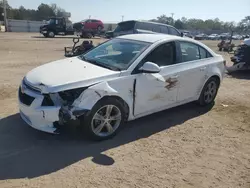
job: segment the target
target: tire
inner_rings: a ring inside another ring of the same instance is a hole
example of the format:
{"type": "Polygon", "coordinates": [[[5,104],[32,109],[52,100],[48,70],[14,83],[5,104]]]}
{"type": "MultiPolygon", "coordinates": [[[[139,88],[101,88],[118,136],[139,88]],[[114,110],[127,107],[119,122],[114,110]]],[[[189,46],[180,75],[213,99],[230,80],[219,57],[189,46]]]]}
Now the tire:
{"type": "Polygon", "coordinates": [[[55,33],[53,31],[49,31],[48,33],[48,37],[53,38],[55,37],[55,33]]]}
{"type": "Polygon", "coordinates": [[[125,110],[123,104],[118,100],[114,98],[109,98],[101,100],[85,115],[80,119],[81,125],[83,129],[85,135],[92,140],[99,141],[110,139],[116,135],[122,127],[124,123],[125,119],[125,110]],[[107,115],[107,108],[112,109],[110,115],[107,115]],[[117,120],[109,120],[111,116],[116,117],[117,120]],[[105,120],[103,119],[105,115],[106,113],[107,119],[105,120]],[[105,124],[105,121],[109,122],[105,124]],[[96,116],[97,112],[99,114],[96,116]],[[96,129],[99,127],[101,129],[96,129]],[[112,129],[109,127],[112,126],[112,129]],[[109,130],[107,129],[110,128],[109,130]]]}
{"type": "Polygon", "coordinates": [[[203,88],[198,101],[199,105],[204,106],[209,105],[213,103],[215,98],[216,98],[219,87],[219,83],[220,84],[218,79],[214,77],[211,77],[206,83],[203,88]]]}
{"type": "Polygon", "coordinates": [[[99,27],[98,25],[97,30],[99,33],[102,29],[102,27],[100,26],[99,27]]]}
{"type": "Polygon", "coordinates": [[[92,38],[94,36],[90,33],[87,33],[86,36],[88,39],[92,38]]]}
{"type": "Polygon", "coordinates": [[[43,34],[43,35],[46,39],[48,36],[47,34],[43,34]]]}

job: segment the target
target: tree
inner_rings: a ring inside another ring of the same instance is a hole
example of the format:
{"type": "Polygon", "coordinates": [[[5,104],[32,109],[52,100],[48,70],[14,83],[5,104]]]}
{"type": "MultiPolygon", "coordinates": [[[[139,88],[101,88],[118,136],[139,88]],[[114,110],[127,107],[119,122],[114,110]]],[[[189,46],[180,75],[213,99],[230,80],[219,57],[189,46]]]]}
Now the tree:
{"type": "Polygon", "coordinates": [[[53,10],[49,5],[45,4],[43,4],[43,3],[39,5],[38,8],[37,12],[37,16],[39,20],[46,20],[50,17],[56,16],[53,10]]]}
{"type": "MultiPolygon", "coordinates": [[[[3,12],[4,14],[3,4],[3,0],[0,0],[0,20],[4,21],[2,20],[4,20],[3,12]]],[[[11,9],[10,5],[9,5],[7,0],[5,1],[6,3],[7,14],[8,14],[10,9],[11,9]]]]}
{"type": "Polygon", "coordinates": [[[165,24],[173,25],[174,23],[174,21],[172,17],[167,17],[166,15],[162,15],[158,17],[156,18],[158,19],[153,19],[149,21],[152,21],[165,24]]]}
{"type": "Polygon", "coordinates": [[[178,29],[184,29],[185,27],[183,22],[179,19],[175,21],[174,26],[175,27],[178,29]]]}

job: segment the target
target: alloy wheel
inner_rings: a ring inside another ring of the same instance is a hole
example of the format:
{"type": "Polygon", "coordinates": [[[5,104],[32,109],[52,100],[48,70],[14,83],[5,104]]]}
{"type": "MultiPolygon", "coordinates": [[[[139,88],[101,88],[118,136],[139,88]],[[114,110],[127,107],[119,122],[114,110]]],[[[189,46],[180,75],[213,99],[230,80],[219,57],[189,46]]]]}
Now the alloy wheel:
{"type": "Polygon", "coordinates": [[[101,137],[105,137],[109,136],[115,132],[120,125],[122,118],[120,109],[114,105],[107,105],[103,106],[98,110],[97,111],[93,117],[91,123],[91,128],[94,134],[101,137]]]}

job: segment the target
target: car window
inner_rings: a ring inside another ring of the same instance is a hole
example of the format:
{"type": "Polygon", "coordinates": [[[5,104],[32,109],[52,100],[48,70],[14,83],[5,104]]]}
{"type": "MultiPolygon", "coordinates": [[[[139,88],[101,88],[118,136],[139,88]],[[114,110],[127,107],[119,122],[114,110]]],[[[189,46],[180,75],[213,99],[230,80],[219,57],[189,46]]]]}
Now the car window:
{"type": "Polygon", "coordinates": [[[182,57],[182,62],[185,62],[192,61],[200,59],[199,51],[199,47],[196,45],[192,43],[186,42],[180,42],[180,45],[182,57]]]}
{"type": "Polygon", "coordinates": [[[175,64],[176,60],[176,55],[175,44],[174,42],[170,42],[161,45],[155,49],[148,55],[146,57],[143,61],[143,63],[147,62],[151,62],[155,63],[159,66],[161,67],[169,65],[175,64]]]}
{"type": "Polygon", "coordinates": [[[154,24],[153,27],[152,31],[155,32],[160,33],[161,31],[161,29],[159,25],[154,24]]]}
{"type": "Polygon", "coordinates": [[[162,33],[168,34],[168,30],[167,26],[160,26],[161,32],[162,33]]]}
{"type": "Polygon", "coordinates": [[[153,24],[142,22],[137,22],[136,25],[137,30],[138,29],[152,31],[152,26],[151,25],[153,24]]]}
{"type": "Polygon", "coordinates": [[[208,51],[201,47],[199,47],[200,55],[200,59],[203,59],[212,57],[212,56],[208,51]]]}
{"type": "Polygon", "coordinates": [[[203,59],[207,58],[207,51],[204,49],[200,47],[199,46],[200,54],[200,59],[203,59]]]}
{"type": "Polygon", "coordinates": [[[169,29],[169,34],[172,35],[180,36],[180,34],[175,28],[171,27],[167,28],[169,29]]]}

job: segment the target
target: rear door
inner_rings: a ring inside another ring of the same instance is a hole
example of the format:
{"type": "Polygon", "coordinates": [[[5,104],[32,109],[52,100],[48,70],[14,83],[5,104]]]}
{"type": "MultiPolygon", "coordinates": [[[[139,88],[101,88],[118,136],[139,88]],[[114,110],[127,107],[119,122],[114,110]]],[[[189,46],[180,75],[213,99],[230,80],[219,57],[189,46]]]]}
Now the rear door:
{"type": "Polygon", "coordinates": [[[179,72],[179,79],[180,83],[177,100],[179,102],[190,100],[196,98],[199,94],[203,86],[206,79],[207,71],[209,67],[208,67],[211,62],[212,56],[205,49],[198,45],[191,42],[189,42],[179,41],[178,46],[178,50],[180,58],[180,62],[175,66],[178,66],[179,72]]]}
{"type": "Polygon", "coordinates": [[[65,31],[65,28],[64,25],[65,27],[63,19],[56,19],[56,31],[58,34],[66,32],[65,31]]]}

